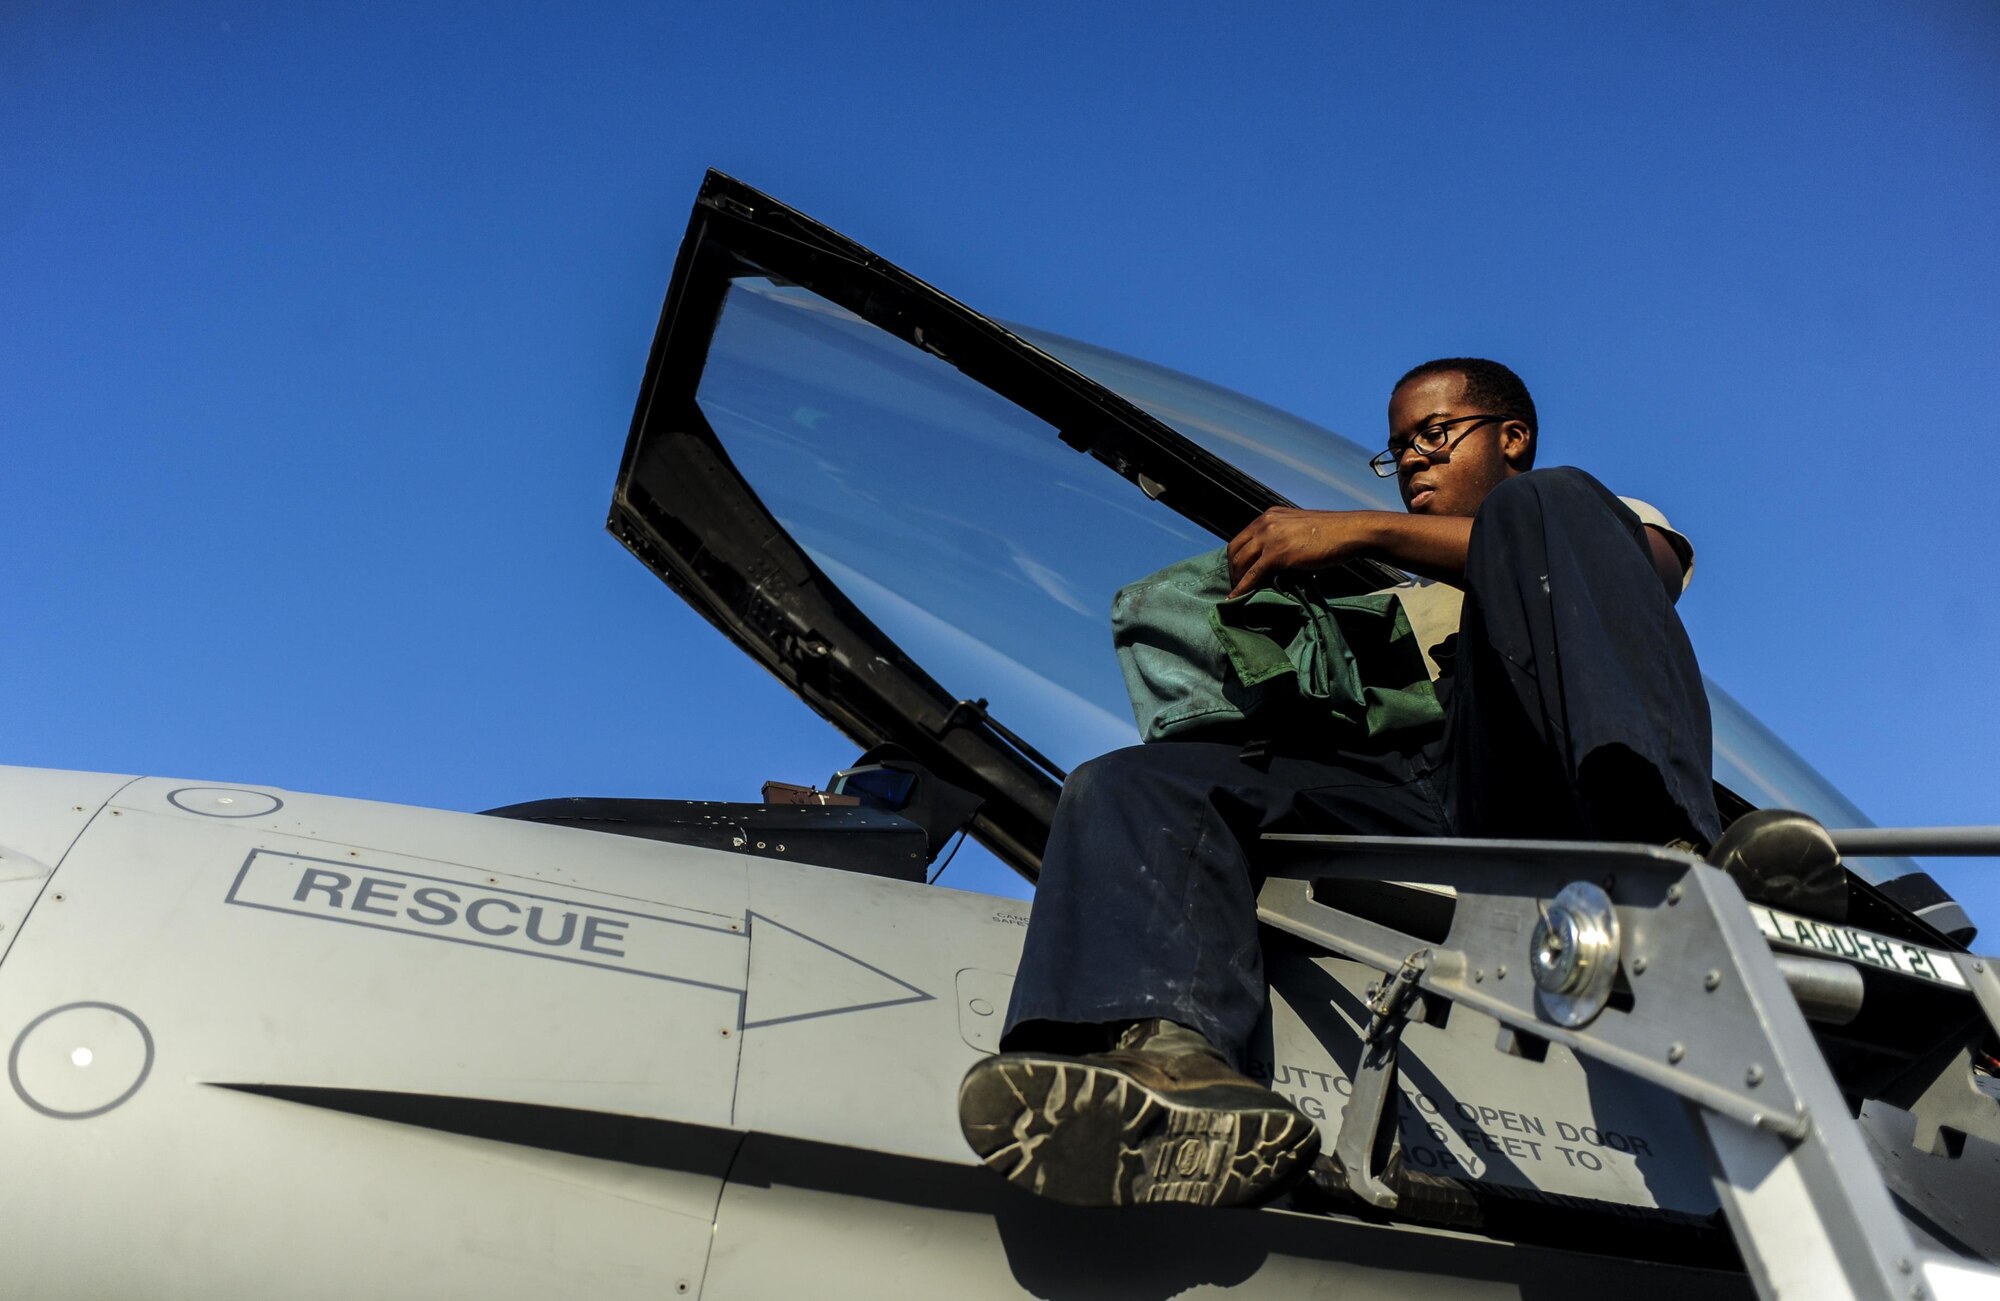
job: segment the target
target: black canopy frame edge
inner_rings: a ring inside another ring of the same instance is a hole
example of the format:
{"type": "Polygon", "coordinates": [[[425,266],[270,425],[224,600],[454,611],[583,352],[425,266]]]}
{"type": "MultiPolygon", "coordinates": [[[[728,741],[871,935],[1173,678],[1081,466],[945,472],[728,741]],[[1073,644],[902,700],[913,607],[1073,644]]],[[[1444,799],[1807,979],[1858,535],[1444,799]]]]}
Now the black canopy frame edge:
{"type": "MultiPolygon", "coordinates": [[[[977,791],[987,801],[971,827],[977,837],[1024,877],[1035,879],[1059,789],[1055,779],[990,723],[983,708],[965,708],[859,610],[784,531],[736,469],[694,399],[730,281],[753,274],[800,286],[946,362],[1059,431],[1064,442],[1104,463],[1144,493],[1225,540],[1284,497],[1009,330],[801,213],[720,172],[706,175],[675,264],[620,466],[607,527],[647,567],[817,712],[864,748],[891,741],[904,745],[945,779],[977,791]]],[[[1337,589],[1370,590],[1403,577],[1388,566],[1360,561],[1332,579],[1337,589]]]]}

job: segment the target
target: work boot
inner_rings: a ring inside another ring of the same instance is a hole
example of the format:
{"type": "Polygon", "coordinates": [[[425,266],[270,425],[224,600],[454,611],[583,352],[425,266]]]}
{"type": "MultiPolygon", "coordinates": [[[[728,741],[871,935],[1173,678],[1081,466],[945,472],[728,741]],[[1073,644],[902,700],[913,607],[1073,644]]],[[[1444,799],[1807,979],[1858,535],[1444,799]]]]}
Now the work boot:
{"type": "Polygon", "coordinates": [[[984,1163],[1024,1190],[1073,1206],[1100,1206],[1175,1203],[1215,1206],[1255,1205],[1280,1193],[1306,1171],[1320,1148],[1317,1128],[1286,1099],[1236,1071],[1204,1037],[1171,1021],[1147,1020],[1127,1028],[1112,1051],[1084,1056],[1015,1051],[984,1059],[970,1068],[959,1089],[961,1131],[984,1163]]]}

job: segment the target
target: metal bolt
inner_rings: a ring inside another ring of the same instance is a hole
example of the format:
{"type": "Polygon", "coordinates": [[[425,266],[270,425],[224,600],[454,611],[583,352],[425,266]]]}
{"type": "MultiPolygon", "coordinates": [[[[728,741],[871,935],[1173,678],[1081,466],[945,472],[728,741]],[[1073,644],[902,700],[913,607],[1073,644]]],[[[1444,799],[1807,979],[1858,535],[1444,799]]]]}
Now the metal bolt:
{"type": "Polygon", "coordinates": [[[1896,1264],[1899,1271],[1905,1274],[1913,1273],[1914,1265],[1912,1261],[1909,1257],[1905,1256],[1897,1259],[1896,1264]]]}
{"type": "Polygon", "coordinates": [[[1719,971],[1711,969],[1704,974],[1703,985],[1705,991],[1712,992],[1719,988],[1722,978],[1719,971]]]}
{"type": "Polygon", "coordinates": [[[1686,1050],[1684,1045],[1677,1041],[1669,1045],[1666,1055],[1667,1061],[1671,1064],[1678,1064],[1685,1056],[1686,1050]]]}
{"type": "Polygon", "coordinates": [[[1765,1074],[1764,1069],[1759,1065],[1753,1063],[1746,1071],[1744,1076],[1746,1085],[1756,1087],[1763,1081],[1765,1074]]]}
{"type": "Polygon", "coordinates": [[[52,895],[52,901],[58,903],[63,902],[65,897],[63,893],[57,892],[52,895]]]}
{"type": "Polygon", "coordinates": [[[1972,964],[1972,968],[1975,973],[1983,973],[1985,970],[1984,962],[1975,960],[1972,964]]]}
{"type": "Polygon", "coordinates": [[[721,1033],[722,1037],[731,1037],[732,1031],[728,1028],[723,1028],[720,1033],[721,1033]]]}
{"type": "Polygon", "coordinates": [[[1678,882],[1669,886],[1665,894],[1666,903],[1670,906],[1677,905],[1683,896],[1683,888],[1678,882]]]}
{"type": "Polygon", "coordinates": [[[1484,978],[1484,973],[1482,969],[1475,969],[1473,975],[1475,983],[1482,983],[1484,978]]]}
{"type": "Polygon", "coordinates": [[[1504,979],[1507,973],[1507,968],[1504,964],[1496,967],[1496,979],[1504,979]]]}
{"type": "Polygon", "coordinates": [[[1644,973],[1648,965],[1647,959],[1642,956],[1635,956],[1631,963],[1631,970],[1633,975],[1639,975],[1644,973]]]}

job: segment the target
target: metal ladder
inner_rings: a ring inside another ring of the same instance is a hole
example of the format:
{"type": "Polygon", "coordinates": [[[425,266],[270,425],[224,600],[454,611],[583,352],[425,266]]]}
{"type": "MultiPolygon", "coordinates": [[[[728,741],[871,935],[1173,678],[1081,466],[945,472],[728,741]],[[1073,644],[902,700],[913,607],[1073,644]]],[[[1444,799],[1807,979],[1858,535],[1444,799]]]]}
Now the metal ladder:
{"type": "MultiPolygon", "coordinates": [[[[1422,1012],[1420,994],[1474,1008],[1516,1031],[1561,1044],[1681,1097],[1705,1141],[1712,1180],[1759,1294],[1768,1300],[1938,1301],[2000,1297],[2000,1269],[1918,1247],[1899,1213],[1778,961],[1733,879],[1690,854],[1631,844],[1283,835],[1263,839],[1272,866],[1257,900],[1260,922],[1379,972],[1361,1057],[1334,1149],[1351,1191],[1376,1206],[1394,1208],[1396,1195],[1380,1178],[1398,1120],[1397,1060],[1401,1027],[1422,1012]],[[1331,877],[1449,887],[1457,897],[1446,940],[1433,943],[1316,900],[1312,881],[1331,877]],[[1605,1009],[1614,974],[1621,971],[1634,996],[1630,1009],[1605,1009]]],[[[2000,964],[1970,954],[1948,953],[1990,1025],[2000,1025],[2000,964]]]]}

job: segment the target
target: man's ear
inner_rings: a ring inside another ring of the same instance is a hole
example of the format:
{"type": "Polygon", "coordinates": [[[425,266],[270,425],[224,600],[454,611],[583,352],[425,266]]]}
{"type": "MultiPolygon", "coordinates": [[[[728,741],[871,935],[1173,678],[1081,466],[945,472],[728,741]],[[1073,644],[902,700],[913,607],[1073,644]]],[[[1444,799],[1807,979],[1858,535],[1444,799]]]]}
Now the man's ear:
{"type": "Polygon", "coordinates": [[[1501,423],[1499,447],[1504,460],[1512,469],[1524,471],[1533,465],[1536,434],[1523,421],[1509,420],[1501,423]]]}

